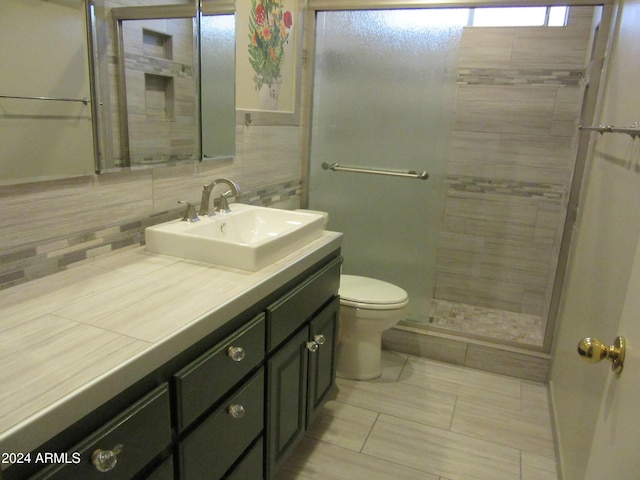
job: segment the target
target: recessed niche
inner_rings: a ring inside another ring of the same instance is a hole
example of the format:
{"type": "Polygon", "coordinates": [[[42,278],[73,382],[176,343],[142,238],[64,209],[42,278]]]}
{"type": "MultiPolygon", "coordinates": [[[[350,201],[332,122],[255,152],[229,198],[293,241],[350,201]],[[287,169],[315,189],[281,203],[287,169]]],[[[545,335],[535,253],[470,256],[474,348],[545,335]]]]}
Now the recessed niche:
{"type": "Polygon", "coordinates": [[[148,56],[173,60],[173,55],[172,36],[158,32],[150,31],[152,30],[143,29],[143,55],[148,56]]]}
{"type": "Polygon", "coordinates": [[[164,119],[169,120],[173,120],[174,116],[174,83],[172,77],[150,74],[145,74],[145,112],[147,116],[160,120],[164,119]]]}

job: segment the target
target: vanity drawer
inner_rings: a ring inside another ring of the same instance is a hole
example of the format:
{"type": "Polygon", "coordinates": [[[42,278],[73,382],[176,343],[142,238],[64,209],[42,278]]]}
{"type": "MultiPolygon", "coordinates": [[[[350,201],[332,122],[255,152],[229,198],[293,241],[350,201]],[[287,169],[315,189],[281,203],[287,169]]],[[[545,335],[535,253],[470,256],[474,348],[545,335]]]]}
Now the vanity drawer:
{"type": "Polygon", "coordinates": [[[338,293],[340,278],[340,270],[342,262],[341,257],[334,260],[304,281],[286,295],[267,307],[267,350],[270,352],[278,346],[310,317],[314,313],[331,298],[338,293]]]}
{"type": "Polygon", "coordinates": [[[231,388],[246,375],[259,365],[264,360],[265,324],[264,314],[261,314],[242,328],[235,332],[174,375],[177,403],[177,425],[178,431],[182,431],[216,402],[231,388]]]}
{"type": "Polygon", "coordinates": [[[189,435],[182,443],[180,447],[180,467],[182,480],[216,480],[222,478],[225,473],[260,434],[263,430],[264,424],[264,368],[257,373],[240,390],[221,406],[189,435]],[[232,408],[237,408],[235,416],[232,408]]]}
{"type": "Polygon", "coordinates": [[[33,477],[33,480],[53,479],[58,480],[97,480],[106,478],[119,480],[130,479],[154,458],[170,445],[171,441],[170,405],[168,385],[163,384],[145,396],[90,436],[71,449],[67,454],[68,463],[49,467],[33,477]],[[112,451],[119,450],[116,456],[117,460],[109,471],[99,471],[91,460],[98,450],[112,451]],[[73,463],[78,454],[80,460],[78,464],[73,463]]]}

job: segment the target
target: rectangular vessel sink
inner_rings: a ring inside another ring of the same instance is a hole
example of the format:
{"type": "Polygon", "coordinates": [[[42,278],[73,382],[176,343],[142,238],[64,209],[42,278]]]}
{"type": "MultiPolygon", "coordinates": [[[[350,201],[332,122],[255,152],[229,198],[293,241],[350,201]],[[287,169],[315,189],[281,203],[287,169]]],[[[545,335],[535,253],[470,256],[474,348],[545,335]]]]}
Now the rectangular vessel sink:
{"type": "Polygon", "coordinates": [[[177,220],[146,228],[145,233],[146,249],[153,252],[225,266],[252,271],[258,270],[276,261],[321,236],[324,229],[324,216],[319,213],[304,211],[293,211],[239,204],[232,204],[230,213],[216,215],[212,217],[201,217],[200,221],[191,223],[177,220]]]}

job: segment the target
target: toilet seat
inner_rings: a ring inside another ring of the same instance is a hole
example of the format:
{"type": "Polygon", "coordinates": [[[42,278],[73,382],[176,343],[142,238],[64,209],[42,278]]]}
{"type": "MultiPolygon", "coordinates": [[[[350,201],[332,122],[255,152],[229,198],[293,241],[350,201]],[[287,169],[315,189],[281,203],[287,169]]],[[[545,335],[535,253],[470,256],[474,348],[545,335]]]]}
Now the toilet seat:
{"type": "Polygon", "coordinates": [[[408,303],[408,295],[406,291],[395,285],[379,280],[365,277],[350,275],[341,275],[341,281],[339,291],[341,305],[350,307],[374,310],[387,310],[404,308],[408,303]]]}

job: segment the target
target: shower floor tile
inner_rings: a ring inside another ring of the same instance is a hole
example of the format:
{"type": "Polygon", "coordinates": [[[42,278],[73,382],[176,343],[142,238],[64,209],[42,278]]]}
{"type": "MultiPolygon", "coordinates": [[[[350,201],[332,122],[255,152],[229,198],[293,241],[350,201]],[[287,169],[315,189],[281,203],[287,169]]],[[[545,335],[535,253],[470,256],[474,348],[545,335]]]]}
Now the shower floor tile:
{"type": "Polygon", "coordinates": [[[451,331],[451,330],[471,335],[536,346],[543,346],[543,322],[541,316],[513,312],[436,299],[432,299],[432,312],[429,322],[429,326],[451,331]]]}
{"type": "Polygon", "coordinates": [[[329,401],[301,442],[276,476],[274,480],[352,480],[357,479],[378,480],[486,480],[491,479],[520,480],[557,480],[547,393],[545,385],[384,350],[383,355],[383,376],[370,381],[337,380],[338,391],[334,400],[329,401]],[[444,405],[438,414],[427,415],[419,410],[432,408],[438,400],[444,405]],[[509,397],[502,401],[496,401],[496,397],[509,397]]]}

